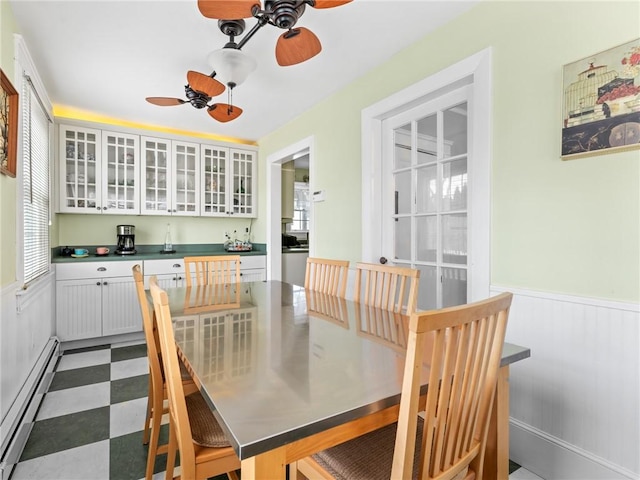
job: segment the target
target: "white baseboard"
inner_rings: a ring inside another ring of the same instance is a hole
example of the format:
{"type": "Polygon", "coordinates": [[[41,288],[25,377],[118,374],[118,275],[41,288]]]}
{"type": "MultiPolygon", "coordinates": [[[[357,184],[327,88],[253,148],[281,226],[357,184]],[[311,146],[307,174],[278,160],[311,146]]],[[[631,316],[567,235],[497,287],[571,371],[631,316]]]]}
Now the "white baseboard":
{"type": "Polygon", "coordinates": [[[526,469],[547,480],[638,480],[640,477],[632,472],[623,469],[574,446],[562,441],[519,421],[510,419],[510,459],[517,463],[526,469]]]}
{"type": "Polygon", "coordinates": [[[2,480],[9,479],[15,465],[18,461],[26,442],[41,401],[50,385],[60,352],[60,344],[57,338],[52,337],[44,348],[19,394],[0,425],[2,432],[2,446],[0,466],[2,473],[2,480]]]}

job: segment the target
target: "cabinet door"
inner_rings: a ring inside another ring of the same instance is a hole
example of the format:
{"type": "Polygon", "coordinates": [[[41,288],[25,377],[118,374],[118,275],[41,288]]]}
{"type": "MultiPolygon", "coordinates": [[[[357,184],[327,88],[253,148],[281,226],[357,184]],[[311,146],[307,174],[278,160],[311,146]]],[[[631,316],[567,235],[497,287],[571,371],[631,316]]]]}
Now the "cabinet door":
{"type": "MultiPolygon", "coordinates": [[[[169,288],[173,288],[177,286],[182,287],[183,285],[177,283],[178,274],[156,274],[157,282],[160,288],[165,289],[169,288]]],[[[144,277],[145,283],[145,288],[149,289],[149,279],[154,275],[147,275],[144,277]]]]}
{"type": "Polygon", "coordinates": [[[171,141],[163,139],[150,137],[141,137],[141,181],[143,185],[141,196],[141,213],[148,215],[171,215],[171,178],[172,174],[170,161],[171,157],[171,141]]]}
{"type": "Polygon", "coordinates": [[[142,331],[142,323],[140,310],[134,280],[129,277],[111,277],[102,279],[102,336],[142,331]]]}
{"type": "Polygon", "coordinates": [[[79,127],[61,125],[59,130],[60,166],[59,211],[73,213],[98,213],[101,208],[101,172],[99,166],[101,150],[101,136],[99,130],[79,127]]]}
{"type": "Polygon", "coordinates": [[[201,145],[201,181],[200,185],[201,195],[201,210],[200,214],[203,216],[227,216],[228,198],[228,175],[229,149],[216,147],[208,145],[201,145]]]}
{"type": "Polygon", "coordinates": [[[200,198],[199,194],[200,188],[200,168],[199,145],[191,143],[172,141],[173,176],[172,215],[187,216],[198,216],[200,213],[200,198]]]}
{"type": "Polygon", "coordinates": [[[102,317],[101,298],[102,282],[98,279],[86,279],[82,280],[65,280],[56,282],[56,334],[61,341],[66,341],[98,337],[102,336],[102,317]]]}
{"type": "Polygon", "coordinates": [[[139,199],[139,136],[102,131],[102,213],[113,214],[140,214],[139,199]]]}
{"type": "Polygon", "coordinates": [[[257,216],[256,199],[257,172],[255,170],[255,152],[235,149],[230,149],[232,174],[231,181],[231,204],[229,210],[234,216],[243,217],[253,217],[257,216]]]}

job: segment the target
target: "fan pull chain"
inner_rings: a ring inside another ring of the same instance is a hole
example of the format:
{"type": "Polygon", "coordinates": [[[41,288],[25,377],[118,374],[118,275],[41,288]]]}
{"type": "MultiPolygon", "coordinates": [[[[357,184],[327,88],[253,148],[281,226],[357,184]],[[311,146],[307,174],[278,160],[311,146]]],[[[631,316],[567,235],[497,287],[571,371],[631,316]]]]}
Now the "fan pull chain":
{"type": "Polygon", "coordinates": [[[233,88],[229,88],[228,91],[228,109],[227,113],[229,116],[233,112],[232,97],[233,88]]]}

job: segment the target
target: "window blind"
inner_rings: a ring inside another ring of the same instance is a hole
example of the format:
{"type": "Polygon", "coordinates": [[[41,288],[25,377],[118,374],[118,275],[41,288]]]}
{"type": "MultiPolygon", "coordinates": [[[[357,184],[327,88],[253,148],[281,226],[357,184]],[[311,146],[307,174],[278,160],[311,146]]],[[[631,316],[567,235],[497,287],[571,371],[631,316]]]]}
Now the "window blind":
{"type": "Polygon", "coordinates": [[[50,259],[49,234],[49,161],[50,139],[50,121],[29,78],[25,76],[22,95],[22,109],[23,153],[22,157],[23,179],[23,266],[24,284],[26,285],[49,271],[50,259]]]}

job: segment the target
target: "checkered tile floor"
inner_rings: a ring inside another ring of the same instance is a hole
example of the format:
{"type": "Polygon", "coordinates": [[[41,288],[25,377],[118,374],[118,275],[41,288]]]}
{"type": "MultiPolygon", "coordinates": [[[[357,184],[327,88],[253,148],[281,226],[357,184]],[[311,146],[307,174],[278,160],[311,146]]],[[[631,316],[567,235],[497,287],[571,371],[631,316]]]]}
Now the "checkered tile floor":
{"type": "MultiPolygon", "coordinates": [[[[143,479],[148,447],[142,444],[142,427],[144,422],[148,389],[148,369],[145,344],[110,345],[67,351],[60,357],[51,385],[41,404],[25,448],[11,476],[11,480],[35,479],[58,480],[134,480],[143,479]]],[[[512,463],[510,479],[541,480],[536,476],[512,463]]],[[[154,479],[165,478],[166,455],[159,455],[155,463],[154,479]]],[[[164,423],[161,433],[161,442],[166,442],[169,427],[164,423]]],[[[228,478],[224,475],[214,479],[219,480],[228,478]]]]}

